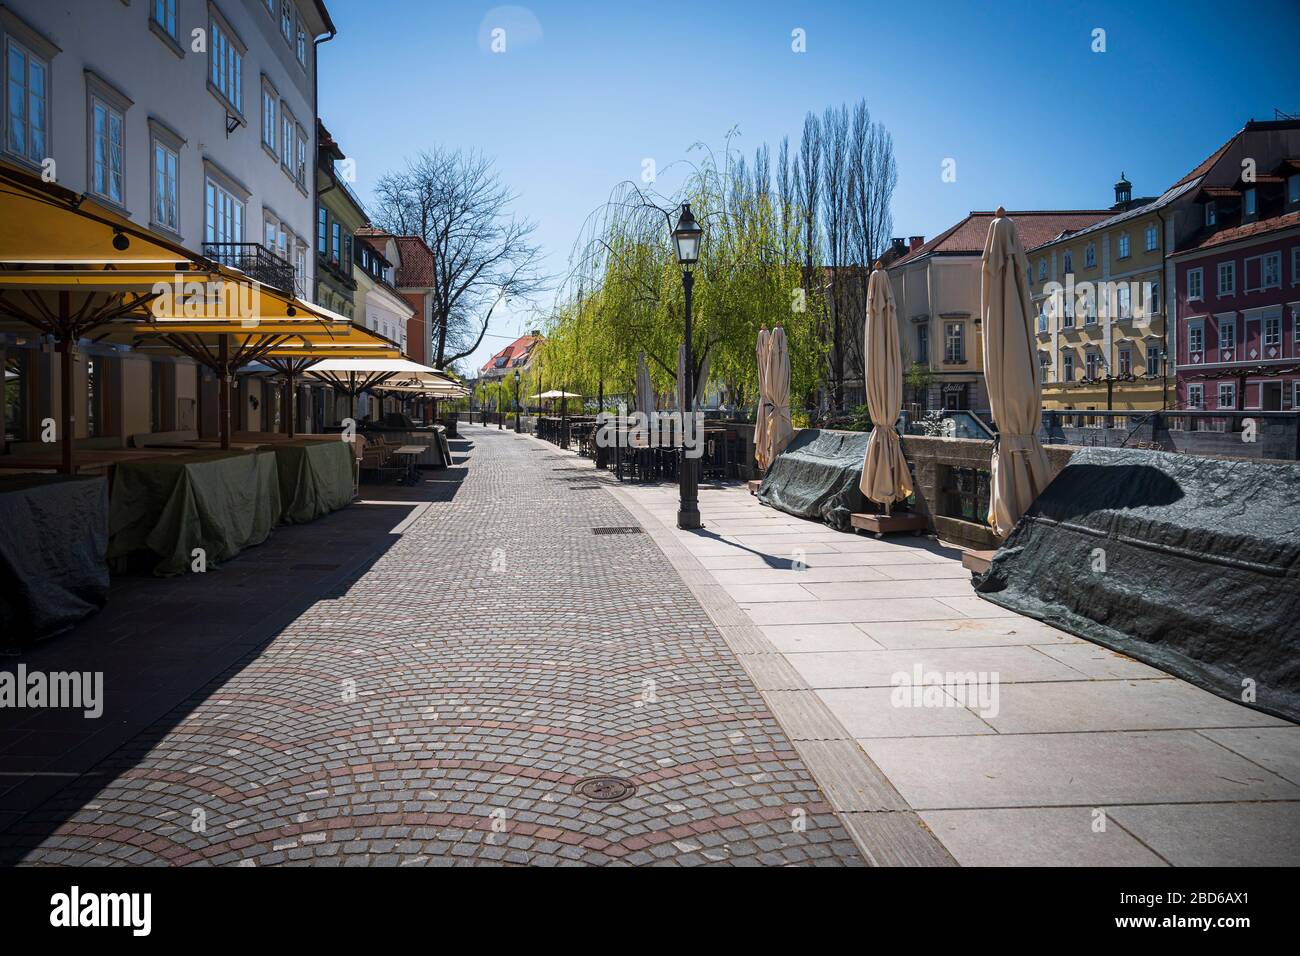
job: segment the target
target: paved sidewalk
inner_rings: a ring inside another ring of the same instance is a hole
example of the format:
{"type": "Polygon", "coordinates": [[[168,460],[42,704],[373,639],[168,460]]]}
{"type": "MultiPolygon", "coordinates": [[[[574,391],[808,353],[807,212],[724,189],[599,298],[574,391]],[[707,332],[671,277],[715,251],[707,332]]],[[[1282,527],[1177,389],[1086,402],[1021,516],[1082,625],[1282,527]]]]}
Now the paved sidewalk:
{"type": "MultiPolygon", "coordinates": [[[[990,604],[976,596],[956,553],[928,539],[856,537],[764,507],[741,486],[701,488],[702,533],[675,529],[676,486],[624,484],[616,491],[668,547],[682,547],[709,587],[724,592],[734,612],[762,634],[753,650],[790,668],[783,695],[815,697],[961,865],[1300,864],[1300,727],[1210,694],[1146,665],[990,604]],[[896,706],[894,674],[911,674],[997,672],[996,708],[947,692],[928,706],[896,706]]],[[[790,726],[792,712],[781,704],[782,694],[767,694],[779,719],[790,726]]]]}
{"type": "MultiPolygon", "coordinates": [[[[471,425],[464,469],[427,473],[421,492],[430,504],[347,581],[330,583],[303,611],[170,711],[31,807],[18,803],[0,838],[5,860],[37,864],[605,864],[863,864],[862,854],[717,628],[648,534],[593,532],[638,525],[610,492],[534,439],[471,425]],[[636,787],[622,802],[602,802],[578,788],[593,775],[612,775],[636,787]]],[[[183,648],[190,636],[183,630],[119,635],[111,654],[148,668],[159,647],[183,648]]],[[[331,564],[331,532],[363,512],[351,508],[296,531],[301,563],[331,564]]],[[[74,632],[40,649],[41,667],[78,670],[87,643],[74,632]]],[[[227,583],[256,549],[202,580],[147,583],[141,594],[227,583]]],[[[37,712],[8,726],[17,749],[47,715],[37,712]]],[[[0,756],[11,781],[36,770],[11,749],[0,756]]],[[[122,687],[109,675],[105,721],[118,720],[122,687]]],[[[208,609],[194,626],[221,631],[209,615],[245,612],[233,605],[208,609]]],[[[75,738],[88,722],[69,717],[65,731],[75,738]]],[[[261,592],[247,580],[249,601],[261,592]]]]}

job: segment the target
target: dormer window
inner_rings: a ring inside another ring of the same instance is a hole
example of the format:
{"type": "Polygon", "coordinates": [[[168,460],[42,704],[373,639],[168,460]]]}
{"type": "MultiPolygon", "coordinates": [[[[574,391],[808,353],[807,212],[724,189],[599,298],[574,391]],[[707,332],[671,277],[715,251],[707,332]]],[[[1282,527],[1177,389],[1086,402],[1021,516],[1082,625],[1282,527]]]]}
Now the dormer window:
{"type": "Polygon", "coordinates": [[[1256,189],[1252,187],[1245,190],[1243,197],[1243,216],[1255,216],[1257,209],[1256,189]]]}
{"type": "Polygon", "coordinates": [[[1287,202],[1290,204],[1300,203],[1300,173],[1288,176],[1287,181],[1287,202]]]}
{"type": "Polygon", "coordinates": [[[1215,202],[1211,201],[1205,204],[1204,223],[1207,228],[1216,225],[1217,220],[1216,211],[1216,206],[1215,202]]]}

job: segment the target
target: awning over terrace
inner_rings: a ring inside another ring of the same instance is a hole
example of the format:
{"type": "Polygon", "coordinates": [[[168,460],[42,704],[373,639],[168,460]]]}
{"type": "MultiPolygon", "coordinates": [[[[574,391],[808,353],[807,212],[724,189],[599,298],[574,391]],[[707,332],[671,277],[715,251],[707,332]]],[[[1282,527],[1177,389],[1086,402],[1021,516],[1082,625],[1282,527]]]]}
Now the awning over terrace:
{"type": "Polygon", "coordinates": [[[105,206],[9,164],[0,161],[0,220],[8,227],[0,232],[0,331],[32,329],[52,337],[61,356],[61,471],[74,472],[75,408],[73,358],[78,340],[89,337],[100,340],[121,334],[121,324],[135,327],[126,332],[134,342],[143,336],[159,336],[176,347],[182,329],[197,321],[208,323],[216,340],[213,361],[229,376],[230,345],[225,331],[244,334],[242,355],[249,355],[250,335],[262,344],[283,342],[292,331],[339,326],[334,317],[285,292],[258,283],[239,270],[225,267],[147,231],[105,206]]]}

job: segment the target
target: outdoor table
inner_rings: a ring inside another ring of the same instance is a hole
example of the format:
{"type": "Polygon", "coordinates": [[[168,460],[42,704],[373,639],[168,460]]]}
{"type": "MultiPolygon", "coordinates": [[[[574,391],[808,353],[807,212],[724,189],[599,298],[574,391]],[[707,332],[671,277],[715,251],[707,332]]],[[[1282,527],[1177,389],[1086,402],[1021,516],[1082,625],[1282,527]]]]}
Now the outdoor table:
{"type": "Polygon", "coordinates": [[[338,437],[277,443],[262,447],[275,455],[281,502],[281,520],[290,524],[305,523],[342,508],[351,502],[354,494],[354,470],[355,457],[352,446],[338,437]]]}
{"type": "Polygon", "coordinates": [[[108,544],[108,484],[104,477],[26,474],[0,477],[0,645],[11,648],[71,626],[103,606],[108,597],[109,577],[106,556],[108,544]]]}
{"type": "Polygon", "coordinates": [[[114,473],[109,515],[109,560],[123,563],[130,556],[148,554],[155,575],[180,574],[191,568],[195,549],[202,549],[207,568],[238,554],[242,549],[264,542],[281,516],[281,503],[276,454],[271,451],[219,450],[119,462],[114,473]]]}
{"type": "Polygon", "coordinates": [[[416,471],[416,462],[419,456],[426,450],[426,446],[418,445],[403,445],[395,450],[393,454],[405,459],[406,473],[402,481],[403,483],[412,485],[417,484],[419,480],[416,471]]]}
{"type": "MultiPolygon", "coordinates": [[[[184,453],[178,449],[77,449],[74,462],[77,473],[109,474],[114,466],[123,461],[134,461],[184,453]]],[[[55,471],[61,466],[61,453],[55,448],[48,451],[44,451],[4,455],[0,455],[0,469],[55,471]]]]}

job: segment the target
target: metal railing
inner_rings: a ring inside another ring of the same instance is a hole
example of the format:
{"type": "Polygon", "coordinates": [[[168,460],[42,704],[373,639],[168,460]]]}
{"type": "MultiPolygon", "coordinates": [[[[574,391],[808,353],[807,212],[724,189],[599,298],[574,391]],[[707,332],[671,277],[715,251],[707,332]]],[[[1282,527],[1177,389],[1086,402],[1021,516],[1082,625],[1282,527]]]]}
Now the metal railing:
{"type": "Polygon", "coordinates": [[[224,265],[239,269],[255,280],[283,292],[294,293],[296,284],[293,265],[259,243],[204,243],[204,255],[224,265]]]}

